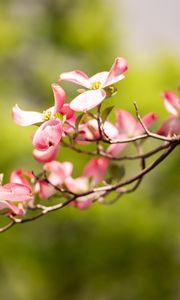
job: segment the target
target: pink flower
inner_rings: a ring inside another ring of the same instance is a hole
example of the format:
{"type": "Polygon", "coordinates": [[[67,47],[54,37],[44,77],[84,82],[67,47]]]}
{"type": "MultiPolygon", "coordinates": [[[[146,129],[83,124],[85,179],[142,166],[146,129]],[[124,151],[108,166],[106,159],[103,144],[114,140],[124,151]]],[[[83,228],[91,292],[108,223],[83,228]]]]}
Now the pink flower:
{"type": "MultiPolygon", "coordinates": [[[[55,84],[52,84],[52,88],[54,96],[55,101],[54,106],[48,109],[42,113],[29,111],[31,112],[21,110],[17,105],[13,107],[12,114],[14,121],[18,124],[22,126],[27,126],[29,125],[42,123],[36,132],[33,137],[33,145],[35,149],[33,152],[34,157],[41,163],[48,162],[54,159],[58,153],[59,147],[59,143],[61,139],[63,132],[63,126],[61,121],[59,118],[58,114],[65,115],[67,120],[70,122],[74,122],[74,113],[68,104],[64,104],[65,97],[65,93],[63,89],[59,86],[55,84]]],[[[69,130],[69,127],[65,126],[64,131],[69,130]]]]}
{"type": "Polygon", "coordinates": [[[31,188],[27,185],[25,185],[17,183],[8,183],[8,184],[1,186],[0,187],[0,211],[7,215],[21,215],[25,212],[22,205],[24,202],[28,202],[32,200],[32,193],[31,188]]]}
{"type": "Polygon", "coordinates": [[[58,114],[66,115],[66,118],[69,119],[73,116],[74,112],[70,108],[68,104],[64,104],[65,97],[65,93],[63,89],[58,85],[56,84],[52,84],[51,86],[53,91],[54,97],[54,106],[46,110],[41,113],[32,111],[27,111],[21,110],[18,106],[18,105],[14,106],[12,110],[12,117],[16,124],[23,126],[29,126],[29,125],[42,123],[51,119],[53,119],[57,118],[57,114],[60,113],[58,114]]]}
{"type": "Polygon", "coordinates": [[[33,151],[33,155],[35,159],[41,163],[46,163],[51,161],[54,160],[57,155],[59,151],[59,144],[55,145],[49,146],[50,147],[46,150],[41,151],[41,150],[34,149],[33,151]]]}
{"type": "Polygon", "coordinates": [[[105,173],[108,165],[108,162],[106,158],[94,158],[90,160],[85,167],[83,173],[84,176],[89,177],[92,179],[92,184],[95,185],[99,183],[103,180],[104,176],[105,173]]]}
{"type": "Polygon", "coordinates": [[[24,214],[24,209],[20,207],[20,205],[17,206],[12,204],[7,201],[0,201],[0,213],[5,215],[8,216],[15,215],[20,216],[24,214]]]}
{"type": "Polygon", "coordinates": [[[27,185],[20,184],[16,183],[9,183],[2,186],[0,186],[0,201],[3,200],[5,200],[13,202],[21,202],[28,201],[32,200],[32,193],[31,188],[27,185]]]}
{"type": "Polygon", "coordinates": [[[89,183],[88,178],[83,176],[75,178],[73,178],[70,176],[66,178],[65,183],[65,184],[69,191],[73,192],[74,193],[81,193],[86,192],[89,188],[89,183]]]}
{"type": "Polygon", "coordinates": [[[16,183],[24,185],[26,185],[30,186],[29,181],[30,180],[35,178],[35,177],[31,171],[23,172],[22,169],[18,169],[11,172],[10,178],[10,182],[12,183],[16,183]]]}
{"type": "Polygon", "coordinates": [[[34,157],[41,163],[48,162],[54,159],[58,153],[59,148],[59,144],[62,136],[62,124],[60,120],[58,119],[51,119],[51,120],[44,122],[38,129],[35,133],[33,137],[33,145],[35,149],[33,152],[34,157]]]}
{"type": "MultiPolygon", "coordinates": [[[[97,120],[93,119],[91,121],[90,119],[87,123],[81,124],[80,124],[78,128],[79,132],[77,139],[77,141],[82,141],[86,139],[90,140],[93,139],[98,139],[100,136],[97,120]]],[[[112,139],[116,137],[118,134],[118,130],[113,124],[108,121],[105,121],[104,126],[104,132],[108,137],[112,139]]]]}
{"type": "Polygon", "coordinates": [[[47,181],[43,180],[39,180],[36,184],[35,188],[35,192],[38,194],[41,199],[47,199],[51,197],[56,193],[56,189],[50,184],[47,181]]]}
{"type": "MultiPolygon", "coordinates": [[[[116,126],[118,130],[118,134],[115,138],[115,140],[121,140],[133,137],[139,135],[141,135],[144,131],[144,129],[138,120],[135,119],[129,112],[122,110],[118,110],[116,113],[116,126]]],[[[108,147],[107,152],[109,154],[116,157],[117,156],[122,152],[127,145],[127,143],[119,143],[117,144],[113,144],[108,147]]],[[[147,128],[148,127],[155,121],[157,117],[154,113],[149,113],[142,118],[142,119],[147,128]]]]}
{"type": "Polygon", "coordinates": [[[105,88],[111,86],[124,78],[123,72],[124,74],[127,70],[128,66],[126,60],[120,57],[116,58],[109,72],[100,72],[89,78],[86,74],[81,71],[77,70],[70,72],[60,74],[59,81],[63,80],[72,82],[77,84],[83,86],[88,89],[75,98],[70,104],[71,109],[75,111],[87,111],[99,105],[106,97],[106,93],[105,88]]]}
{"type": "Polygon", "coordinates": [[[48,178],[49,182],[53,184],[54,186],[63,185],[65,182],[66,178],[70,176],[72,172],[73,168],[73,167],[72,163],[68,162],[65,162],[61,163],[57,161],[52,161],[50,162],[45,164],[44,166],[44,170],[50,173],[48,178]]]}
{"type": "Polygon", "coordinates": [[[158,130],[157,132],[158,134],[166,136],[171,135],[176,135],[180,134],[180,97],[176,96],[174,93],[170,92],[166,92],[161,94],[164,101],[164,103],[166,110],[172,115],[167,119],[166,119],[158,130]]]}
{"type": "MultiPolygon", "coordinates": [[[[17,169],[12,172],[10,176],[10,182],[13,183],[17,183],[27,185],[31,190],[31,184],[36,178],[34,174],[30,171],[23,172],[21,169],[17,169]]],[[[38,181],[37,181],[34,187],[34,192],[39,195],[40,198],[43,199],[47,199],[53,195],[56,191],[54,188],[54,187],[44,180],[40,180],[38,181]]]]}
{"type": "Polygon", "coordinates": [[[103,192],[96,192],[85,196],[81,196],[76,199],[76,200],[71,202],[70,205],[71,205],[81,210],[83,210],[89,208],[93,203],[94,202],[98,200],[99,201],[101,201],[103,197],[102,198],[103,192]]]}

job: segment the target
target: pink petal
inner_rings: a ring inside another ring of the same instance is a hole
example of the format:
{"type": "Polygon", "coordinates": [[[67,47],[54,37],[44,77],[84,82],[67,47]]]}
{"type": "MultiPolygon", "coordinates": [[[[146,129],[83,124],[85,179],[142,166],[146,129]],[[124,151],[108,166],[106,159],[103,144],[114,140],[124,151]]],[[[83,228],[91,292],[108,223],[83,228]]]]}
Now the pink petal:
{"type": "Polygon", "coordinates": [[[102,86],[103,86],[106,81],[106,80],[108,76],[109,72],[101,72],[96,74],[93,76],[89,78],[91,79],[89,79],[91,84],[95,82],[101,82],[102,86]]]}
{"type": "Polygon", "coordinates": [[[63,106],[65,100],[66,94],[65,96],[65,92],[59,85],[55,84],[52,84],[51,86],[53,91],[55,103],[54,108],[54,113],[60,112],[63,106]]]}
{"type": "Polygon", "coordinates": [[[70,104],[70,108],[74,110],[74,111],[85,112],[97,106],[104,100],[106,96],[106,92],[103,90],[90,90],[81,94],[74,99],[70,104]]]}
{"type": "Polygon", "coordinates": [[[85,177],[79,177],[75,179],[71,177],[68,177],[67,179],[66,177],[65,184],[68,189],[69,190],[74,193],[86,192],[87,191],[89,186],[88,183],[88,179],[85,177]]]}
{"type": "Polygon", "coordinates": [[[0,201],[0,211],[3,211],[3,214],[10,215],[19,215],[17,216],[23,215],[24,211],[23,209],[16,206],[12,204],[11,204],[7,201],[0,201]]]}
{"type": "Polygon", "coordinates": [[[16,183],[9,183],[3,186],[0,186],[0,200],[16,201],[20,202],[19,201],[25,202],[23,201],[28,201],[32,200],[32,193],[31,189],[28,185],[24,185],[16,183]]]}
{"type": "Polygon", "coordinates": [[[102,192],[95,192],[97,193],[93,193],[86,196],[82,196],[77,198],[76,201],[71,202],[70,205],[74,206],[80,209],[85,209],[92,205],[94,201],[102,199],[102,192]]]}
{"type": "Polygon", "coordinates": [[[40,198],[43,199],[47,199],[51,197],[56,193],[56,189],[50,184],[47,182],[43,180],[40,180],[36,185],[36,189],[38,193],[40,198]]]}
{"type": "Polygon", "coordinates": [[[50,162],[51,161],[55,159],[55,158],[58,154],[59,149],[59,145],[55,145],[50,147],[46,150],[45,151],[41,151],[36,149],[33,150],[33,155],[37,161],[41,162],[42,163],[50,162]]]}
{"type": "Polygon", "coordinates": [[[60,74],[59,80],[61,81],[62,80],[69,81],[85,87],[87,88],[91,88],[90,87],[89,77],[83,72],[79,70],[75,70],[75,71],[68,72],[60,74]]]}
{"type": "Polygon", "coordinates": [[[120,58],[116,58],[113,65],[112,66],[110,70],[106,80],[103,86],[104,87],[109,86],[123,79],[124,77],[123,73],[125,73],[127,71],[128,67],[127,61],[123,58],[119,57],[120,58]]]}
{"type": "Polygon", "coordinates": [[[88,199],[87,197],[80,197],[83,198],[81,201],[78,201],[78,200],[70,202],[70,206],[71,205],[75,207],[80,209],[81,210],[87,209],[88,208],[92,205],[93,201],[88,199]]]}
{"type": "Polygon", "coordinates": [[[64,183],[65,179],[71,175],[73,168],[73,167],[72,163],[68,162],[65,162],[61,163],[57,161],[52,161],[50,162],[45,164],[43,169],[51,173],[48,178],[48,179],[53,185],[58,186],[56,185],[61,185],[64,183]]]}
{"type": "MultiPolygon", "coordinates": [[[[157,119],[157,117],[155,113],[151,112],[149,113],[142,118],[142,120],[146,127],[149,128],[157,119]]],[[[144,131],[144,129],[140,123],[140,122],[137,121],[137,125],[135,130],[134,135],[139,135],[143,133],[144,131]]]]}
{"type": "Polygon", "coordinates": [[[116,120],[117,124],[116,125],[119,130],[119,133],[121,133],[127,136],[133,136],[133,134],[135,130],[137,125],[137,121],[136,120],[129,112],[122,110],[117,110],[116,113],[116,120]]]}
{"type": "Polygon", "coordinates": [[[179,116],[180,114],[180,98],[175,95],[174,93],[170,92],[164,92],[166,93],[162,93],[162,96],[164,100],[164,104],[166,108],[169,113],[175,116],[179,116]]]}
{"type": "Polygon", "coordinates": [[[97,184],[101,182],[102,181],[108,165],[108,162],[106,158],[94,158],[90,160],[85,167],[83,173],[83,175],[87,177],[91,177],[92,179],[93,184],[97,184]]]}
{"type": "Polygon", "coordinates": [[[63,128],[63,136],[66,136],[64,133],[70,133],[74,132],[76,117],[74,113],[73,116],[69,119],[67,119],[68,123],[69,124],[65,123],[64,122],[63,128]]]}
{"type": "Polygon", "coordinates": [[[66,115],[67,120],[71,119],[74,115],[74,111],[71,109],[69,104],[64,104],[60,111],[60,112],[62,115],[66,115]]]}
{"type": "Polygon", "coordinates": [[[16,169],[18,170],[13,171],[10,176],[10,182],[12,183],[16,183],[28,185],[28,180],[24,177],[23,172],[21,169],[16,169]]]}
{"type": "Polygon", "coordinates": [[[117,137],[119,133],[118,129],[111,123],[107,121],[105,121],[104,126],[104,131],[107,136],[111,139],[113,139],[117,137]]]}
{"type": "Polygon", "coordinates": [[[179,118],[171,117],[169,118],[163,122],[163,123],[159,129],[158,129],[157,133],[160,135],[166,136],[171,135],[179,135],[180,133],[180,120],[179,118]]]}
{"type": "MultiPolygon", "coordinates": [[[[106,152],[110,155],[114,157],[119,157],[119,156],[123,150],[127,147],[128,144],[126,143],[119,143],[115,144],[111,144],[107,149],[106,152]]],[[[124,135],[120,135],[116,138],[119,140],[126,138],[126,136],[124,135]]]]}
{"type": "Polygon", "coordinates": [[[62,124],[60,120],[58,119],[51,119],[51,120],[44,122],[38,129],[35,133],[33,137],[33,145],[37,150],[44,151],[48,149],[51,146],[57,145],[60,141],[62,134],[62,124]]]}
{"type": "Polygon", "coordinates": [[[12,112],[12,116],[15,123],[22,126],[28,126],[33,124],[37,124],[43,122],[43,114],[39,113],[40,112],[27,111],[21,110],[17,105],[13,107],[12,112]]]}

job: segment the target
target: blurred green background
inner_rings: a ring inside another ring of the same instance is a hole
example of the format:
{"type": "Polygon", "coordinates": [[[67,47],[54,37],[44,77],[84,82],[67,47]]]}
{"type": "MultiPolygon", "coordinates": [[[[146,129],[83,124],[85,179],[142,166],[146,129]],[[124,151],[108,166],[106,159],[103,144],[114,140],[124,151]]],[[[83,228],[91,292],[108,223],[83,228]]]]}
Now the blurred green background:
{"type": "MultiPolygon", "coordinates": [[[[55,300],[59,299],[68,300],[160,300],[178,300],[180,296],[180,227],[179,154],[177,149],[165,162],[145,178],[139,190],[131,195],[126,196],[113,206],[104,206],[96,204],[88,210],[82,212],[70,207],[47,216],[34,222],[15,227],[0,236],[0,300],[55,300]]],[[[110,102],[133,112],[133,101],[136,100],[142,114],[154,110],[159,116],[158,125],[167,115],[160,97],[160,92],[167,89],[176,91],[179,84],[180,72],[180,59],[171,53],[171,46],[166,52],[162,49],[145,61],[137,60],[132,48],[127,46],[125,32],[134,28],[125,29],[120,8],[120,1],[86,0],[45,0],[33,1],[7,0],[0,2],[0,113],[1,122],[0,141],[1,146],[0,157],[0,172],[4,172],[6,181],[13,168],[21,167],[38,171],[40,167],[31,156],[31,145],[30,136],[34,129],[19,127],[12,122],[11,115],[12,104],[18,103],[22,108],[40,111],[53,104],[53,97],[49,84],[56,82],[60,73],[68,70],[81,69],[90,74],[103,70],[108,70],[116,56],[123,56],[129,61],[129,69],[126,79],[118,84],[119,92],[110,102]]],[[[74,161],[75,166],[74,174],[77,175],[87,158],[62,149],[58,159],[74,161]]],[[[69,89],[67,95],[70,100],[73,90],[69,89]]]]}

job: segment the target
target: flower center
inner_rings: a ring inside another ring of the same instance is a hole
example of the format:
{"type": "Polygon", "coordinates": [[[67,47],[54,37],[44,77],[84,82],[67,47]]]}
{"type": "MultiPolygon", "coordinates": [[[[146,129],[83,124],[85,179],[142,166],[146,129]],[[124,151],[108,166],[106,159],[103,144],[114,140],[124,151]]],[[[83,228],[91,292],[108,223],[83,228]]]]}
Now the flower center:
{"type": "Polygon", "coordinates": [[[47,110],[43,111],[43,120],[46,121],[50,120],[53,114],[51,111],[47,110]]]}
{"type": "Polygon", "coordinates": [[[91,86],[90,89],[95,90],[100,88],[101,84],[101,82],[100,81],[96,81],[92,83],[91,82],[91,86]]]}

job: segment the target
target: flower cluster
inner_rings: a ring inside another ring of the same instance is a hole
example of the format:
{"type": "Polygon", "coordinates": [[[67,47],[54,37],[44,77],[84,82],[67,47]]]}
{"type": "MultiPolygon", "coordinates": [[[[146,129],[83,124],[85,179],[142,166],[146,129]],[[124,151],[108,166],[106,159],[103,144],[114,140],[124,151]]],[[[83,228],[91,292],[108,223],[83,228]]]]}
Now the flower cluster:
{"type": "Polygon", "coordinates": [[[108,101],[117,91],[115,84],[123,79],[128,68],[125,58],[117,57],[109,71],[104,71],[89,77],[82,71],[77,70],[60,74],[58,84],[51,84],[55,105],[41,112],[29,111],[22,110],[17,104],[12,108],[12,116],[15,123],[22,126],[36,125],[36,130],[32,137],[33,155],[35,159],[43,165],[41,174],[36,175],[30,171],[25,172],[20,169],[13,171],[8,184],[0,185],[0,212],[12,221],[0,231],[4,231],[15,224],[33,220],[53,210],[59,209],[67,205],[71,205],[81,209],[88,208],[94,202],[104,203],[109,202],[108,197],[113,193],[117,193],[112,203],[125,193],[133,192],[139,185],[144,175],[153,169],[170,154],[180,141],[180,98],[171,92],[164,92],[162,96],[166,110],[171,114],[154,133],[149,129],[157,119],[156,113],[150,112],[141,118],[136,102],[134,103],[136,111],[136,118],[123,109],[117,109],[115,113],[115,123],[110,122],[108,118],[114,106],[108,106],[108,101]],[[68,148],[82,155],[90,156],[90,159],[85,166],[79,177],[73,177],[73,163],[69,161],[61,162],[56,160],[59,154],[60,146],[68,148]],[[70,101],[65,104],[66,94],[61,85],[65,80],[84,87],[77,90],[78,94],[70,101]],[[140,162],[140,169],[137,174],[124,178],[126,173],[125,166],[119,163],[126,160],[130,162],[134,160],[140,162]],[[142,142],[150,138],[158,140],[162,143],[144,154],[142,142]],[[151,165],[146,166],[146,159],[157,153],[162,153],[151,165]],[[136,153],[132,155],[123,154],[129,145],[135,146],[136,153]],[[35,216],[26,218],[26,213],[29,209],[36,212],[35,216]],[[51,205],[50,197],[56,199],[56,195],[60,202],[51,205]],[[106,108],[102,110],[103,102],[107,104],[106,108]],[[45,204],[47,199],[49,204],[45,204]]]}

